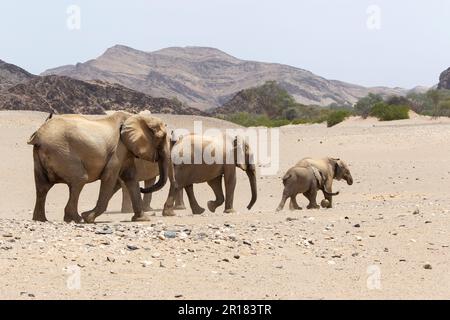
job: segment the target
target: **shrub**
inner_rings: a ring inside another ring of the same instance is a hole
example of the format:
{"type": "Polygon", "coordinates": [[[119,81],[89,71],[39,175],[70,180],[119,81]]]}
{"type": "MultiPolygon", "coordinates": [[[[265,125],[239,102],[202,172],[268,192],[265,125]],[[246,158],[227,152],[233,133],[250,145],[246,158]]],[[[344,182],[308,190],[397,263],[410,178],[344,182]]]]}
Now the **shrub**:
{"type": "Polygon", "coordinates": [[[359,99],[355,106],[355,113],[365,118],[370,114],[372,108],[377,104],[381,102],[383,102],[383,100],[381,96],[377,94],[370,93],[365,97],[359,99]]]}
{"type": "Polygon", "coordinates": [[[327,127],[331,127],[343,121],[352,114],[350,112],[346,110],[336,110],[338,111],[333,111],[330,113],[328,115],[327,120],[326,118],[327,123],[327,127]]]}
{"type": "Polygon", "coordinates": [[[370,112],[370,115],[376,117],[382,121],[387,121],[404,119],[408,119],[409,115],[408,113],[410,109],[406,106],[398,105],[389,105],[383,102],[379,102],[373,106],[370,112]]]}

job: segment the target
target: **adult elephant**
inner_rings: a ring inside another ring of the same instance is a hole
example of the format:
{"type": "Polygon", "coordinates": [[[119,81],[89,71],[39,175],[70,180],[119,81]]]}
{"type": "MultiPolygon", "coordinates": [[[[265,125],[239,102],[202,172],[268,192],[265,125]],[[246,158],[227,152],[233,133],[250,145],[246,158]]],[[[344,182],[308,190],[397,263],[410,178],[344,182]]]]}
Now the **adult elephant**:
{"type": "Polygon", "coordinates": [[[34,170],[36,190],[36,201],[32,220],[46,221],[45,208],[46,195],[55,183],[63,183],[69,186],[70,194],[68,202],[65,208],[64,221],[69,222],[81,222],[82,218],[89,223],[93,223],[106,209],[119,177],[124,183],[130,194],[134,212],[133,221],[146,221],[150,218],[143,212],[134,159],[138,158],[153,162],[157,162],[159,166],[160,177],[157,183],[147,189],[150,193],[161,189],[169,179],[173,183],[173,171],[171,167],[169,143],[165,124],[159,119],[154,117],[141,115],[134,115],[124,112],[117,112],[112,115],[96,119],[89,119],[80,115],[66,115],[51,117],[30,137],[28,144],[33,145],[34,170]],[[100,190],[96,206],[91,210],[83,213],[81,218],[78,212],[78,201],[80,193],[85,184],[101,179],[100,190]]]}
{"type": "MultiPolygon", "coordinates": [[[[332,199],[333,195],[332,190],[333,179],[340,181],[340,180],[344,179],[348,185],[353,185],[353,179],[348,166],[344,161],[338,158],[327,157],[320,159],[305,158],[299,161],[294,167],[307,167],[311,166],[317,169],[320,173],[323,178],[323,184],[324,188],[322,189],[324,196],[328,201],[328,208],[332,208],[332,199]]],[[[298,207],[295,197],[291,199],[291,204],[294,208],[298,207]]]]}
{"type": "MultiPolygon", "coordinates": [[[[145,188],[149,188],[151,186],[155,183],[156,179],[159,175],[159,171],[158,164],[153,162],[148,161],[135,158],[136,176],[136,181],[144,181],[145,188]]],[[[123,181],[119,181],[122,192],[122,198],[121,213],[128,213],[133,212],[132,204],[131,200],[130,195],[123,181]]],[[[152,210],[151,203],[152,197],[152,193],[147,193],[143,195],[143,200],[142,205],[143,207],[143,211],[148,211],[152,210]]],[[[175,199],[175,210],[181,210],[185,209],[183,198],[183,193],[181,189],[175,199]]]]}
{"type": "MultiPolygon", "coordinates": [[[[214,192],[216,199],[207,203],[209,210],[213,212],[221,205],[225,202],[225,213],[229,213],[234,212],[233,205],[233,201],[236,182],[236,167],[245,171],[249,179],[251,191],[251,199],[247,208],[251,209],[257,198],[257,190],[255,166],[253,162],[253,156],[247,142],[239,143],[237,137],[231,141],[229,137],[208,137],[196,135],[189,135],[180,138],[175,144],[172,151],[172,158],[174,161],[174,169],[176,184],[171,186],[168,197],[164,206],[163,215],[168,216],[174,215],[173,208],[175,195],[180,189],[184,188],[187,194],[193,215],[203,213],[205,209],[199,206],[195,198],[193,188],[193,184],[207,182],[214,192]],[[224,178],[225,192],[225,197],[222,188],[222,177],[224,178]],[[212,159],[205,159],[205,153],[212,155],[212,159]],[[201,155],[200,159],[196,159],[197,155],[201,155]]],[[[140,189],[144,193],[151,192],[150,188],[140,189]]]]}

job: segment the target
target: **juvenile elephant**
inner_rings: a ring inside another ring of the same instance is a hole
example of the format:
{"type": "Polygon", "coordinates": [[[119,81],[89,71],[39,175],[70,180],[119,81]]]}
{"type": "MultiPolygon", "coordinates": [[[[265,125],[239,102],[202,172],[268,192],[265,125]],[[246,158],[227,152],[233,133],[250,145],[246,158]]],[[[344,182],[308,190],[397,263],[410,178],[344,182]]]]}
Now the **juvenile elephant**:
{"type": "MultiPolygon", "coordinates": [[[[314,168],[313,173],[315,172],[316,180],[320,175],[320,183],[324,188],[318,188],[322,190],[324,196],[328,201],[328,208],[332,208],[332,197],[338,193],[334,194],[333,195],[332,188],[333,179],[340,181],[340,180],[344,179],[348,185],[353,185],[353,179],[347,164],[343,161],[337,158],[326,157],[326,158],[319,159],[305,158],[299,161],[295,166],[295,168],[306,168],[310,167],[314,168]]],[[[314,197],[314,202],[310,203],[309,208],[318,207],[315,198],[314,191],[313,195],[305,194],[306,198],[314,197]]],[[[299,208],[294,195],[291,199],[291,208],[299,208]]],[[[317,189],[315,193],[317,194],[317,189]]]]}
{"type": "MultiPolygon", "coordinates": [[[[147,161],[135,158],[136,176],[136,181],[144,181],[145,188],[152,186],[159,175],[159,169],[157,163],[147,161]]],[[[133,211],[131,199],[129,194],[123,181],[119,181],[122,192],[122,198],[121,213],[129,213],[133,211]]],[[[151,205],[152,193],[147,193],[143,195],[143,211],[148,211],[152,210],[151,205]]],[[[181,189],[178,195],[176,195],[175,204],[175,209],[180,210],[185,209],[183,198],[183,193],[181,189]]]]}
{"type": "Polygon", "coordinates": [[[80,115],[66,115],[51,117],[30,137],[28,144],[33,145],[34,170],[36,191],[36,201],[32,220],[46,221],[45,210],[45,202],[48,191],[57,183],[63,183],[69,185],[70,195],[65,210],[64,221],[68,222],[73,221],[80,223],[82,219],[78,213],[78,201],[80,192],[86,183],[101,180],[100,190],[97,203],[95,208],[82,214],[83,219],[89,223],[93,223],[97,217],[105,211],[115,188],[119,177],[124,183],[130,194],[134,212],[133,221],[146,221],[150,218],[143,212],[136,172],[134,159],[138,158],[153,162],[158,162],[160,175],[158,182],[147,189],[150,193],[161,189],[169,179],[173,185],[173,167],[171,167],[169,143],[165,124],[159,119],[154,117],[141,115],[134,115],[124,112],[117,112],[112,115],[97,119],[89,119],[80,115]]]}
{"type": "MultiPolygon", "coordinates": [[[[228,137],[207,137],[195,135],[189,135],[179,139],[175,144],[171,154],[174,161],[174,169],[176,184],[171,186],[168,197],[164,206],[163,215],[169,216],[174,215],[173,210],[174,196],[180,189],[185,188],[193,214],[199,214],[203,213],[205,209],[199,206],[195,198],[193,188],[193,184],[207,182],[214,192],[216,199],[207,203],[209,210],[213,212],[221,205],[225,202],[225,213],[229,213],[234,212],[233,205],[233,200],[236,183],[236,166],[245,171],[249,179],[251,190],[251,199],[247,208],[251,209],[257,198],[256,173],[252,155],[248,143],[244,142],[239,144],[237,139],[232,140],[228,137]],[[209,161],[212,159],[205,159],[204,155],[206,151],[215,157],[215,161],[209,161]],[[222,177],[224,178],[225,192],[225,197],[222,188],[222,177]],[[200,159],[196,159],[196,155],[200,155],[200,159]],[[187,150],[188,154],[184,154],[187,150]]],[[[148,192],[148,189],[140,189],[144,193],[148,192]]]]}

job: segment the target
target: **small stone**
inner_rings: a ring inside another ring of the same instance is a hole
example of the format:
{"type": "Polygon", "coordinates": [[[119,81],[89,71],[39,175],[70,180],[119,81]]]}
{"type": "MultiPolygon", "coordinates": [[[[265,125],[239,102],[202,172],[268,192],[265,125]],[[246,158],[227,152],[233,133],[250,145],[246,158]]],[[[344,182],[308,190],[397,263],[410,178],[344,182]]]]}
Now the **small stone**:
{"type": "Polygon", "coordinates": [[[115,258],[114,257],[110,257],[108,256],[106,260],[109,262],[115,262],[115,258]]]}
{"type": "Polygon", "coordinates": [[[173,297],[177,298],[181,298],[184,296],[181,294],[177,294],[173,297]]]}
{"type": "Polygon", "coordinates": [[[160,257],[162,255],[158,252],[156,252],[152,254],[152,258],[155,258],[156,259],[160,257]]]}
{"type": "Polygon", "coordinates": [[[287,216],[286,221],[290,222],[291,221],[295,221],[299,219],[297,218],[288,217],[287,216]]]}
{"type": "Polygon", "coordinates": [[[355,224],[354,227],[356,228],[360,228],[360,224],[355,224]]]}
{"type": "Polygon", "coordinates": [[[160,232],[158,236],[159,239],[161,240],[165,240],[166,238],[164,234],[164,232],[160,232]]]}
{"type": "Polygon", "coordinates": [[[154,263],[151,261],[145,260],[141,262],[141,263],[143,267],[148,267],[154,263]]]}
{"type": "Polygon", "coordinates": [[[174,238],[177,236],[177,232],[173,231],[165,231],[164,233],[164,237],[167,238],[173,239],[174,238]]]}
{"type": "Polygon", "coordinates": [[[105,228],[101,230],[97,230],[96,229],[95,234],[100,234],[105,235],[114,233],[112,232],[114,231],[109,228],[105,228]]]}
{"type": "Polygon", "coordinates": [[[10,238],[14,236],[10,233],[6,233],[2,235],[2,236],[6,238],[10,238]]]}
{"type": "Polygon", "coordinates": [[[429,263],[425,263],[423,266],[424,269],[431,270],[432,269],[432,265],[429,263]]]}
{"type": "Polygon", "coordinates": [[[140,248],[134,245],[129,244],[128,246],[127,244],[127,249],[131,251],[134,251],[139,249],[140,248]]]}
{"type": "Polygon", "coordinates": [[[185,239],[189,236],[184,232],[180,232],[178,235],[179,238],[181,239],[185,239]]]}
{"type": "Polygon", "coordinates": [[[224,262],[230,262],[228,258],[225,258],[221,260],[224,262]]]}
{"type": "Polygon", "coordinates": [[[240,255],[239,254],[235,254],[233,257],[236,259],[240,259],[240,255]]]}
{"type": "Polygon", "coordinates": [[[428,220],[424,222],[426,223],[424,224],[428,224],[433,222],[428,220]]]}
{"type": "Polygon", "coordinates": [[[362,241],[362,237],[358,236],[355,236],[356,240],[358,241],[362,241]]]}
{"type": "Polygon", "coordinates": [[[413,215],[418,215],[420,212],[419,208],[417,208],[413,211],[413,215]]]}
{"type": "Polygon", "coordinates": [[[244,239],[243,244],[250,246],[252,245],[249,241],[245,240],[244,239]]]}

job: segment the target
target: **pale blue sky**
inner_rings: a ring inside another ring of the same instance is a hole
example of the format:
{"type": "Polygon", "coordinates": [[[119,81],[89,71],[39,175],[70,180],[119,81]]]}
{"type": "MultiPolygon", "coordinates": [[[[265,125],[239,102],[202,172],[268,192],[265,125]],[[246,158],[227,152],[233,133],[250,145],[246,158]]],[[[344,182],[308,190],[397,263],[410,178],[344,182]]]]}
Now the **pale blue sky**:
{"type": "Polygon", "coordinates": [[[450,66],[450,0],[371,0],[312,0],[308,1],[290,0],[132,0],[125,1],[103,0],[27,0],[1,0],[0,5],[0,59],[16,64],[34,73],[39,73],[48,68],[85,61],[100,55],[109,47],[116,44],[123,44],[142,50],[151,51],[170,46],[212,46],[243,59],[283,63],[309,70],[324,77],[368,86],[381,85],[408,87],[436,84],[440,72],[450,66]],[[66,27],[67,7],[74,4],[81,8],[81,31],[71,31],[66,27]],[[368,16],[366,10],[371,4],[380,7],[381,18],[379,30],[368,30],[366,23],[368,16]]]}

